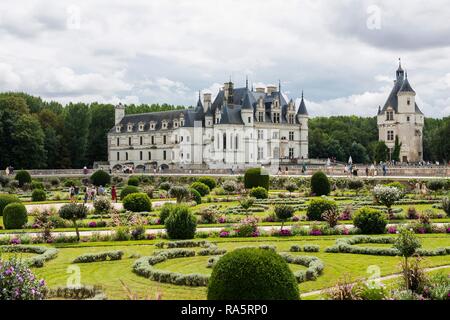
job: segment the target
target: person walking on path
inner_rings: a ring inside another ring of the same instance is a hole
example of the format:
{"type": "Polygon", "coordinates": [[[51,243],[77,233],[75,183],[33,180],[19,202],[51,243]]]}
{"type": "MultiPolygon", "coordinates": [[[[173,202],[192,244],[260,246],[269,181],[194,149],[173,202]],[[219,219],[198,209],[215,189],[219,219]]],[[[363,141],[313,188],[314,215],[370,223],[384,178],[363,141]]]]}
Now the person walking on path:
{"type": "Polygon", "coordinates": [[[85,203],[85,206],[88,201],[89,197],[89,193],[90,191],[88,187],[85,187],[84,194],[84,205],[85,203]]]}
{"type": "Polygon", "coordinates": [[[7,177],[8,175],[9,177],[10,172],[9,167],[10,166],[6,167],[5,172],[7,177]]]}
{"type": "Polygon", "coordinates": [[[116,202],[117,204],[117,191],[115,186],[113,185],[111,189],[111,197],[112,201],[116,202]]]}

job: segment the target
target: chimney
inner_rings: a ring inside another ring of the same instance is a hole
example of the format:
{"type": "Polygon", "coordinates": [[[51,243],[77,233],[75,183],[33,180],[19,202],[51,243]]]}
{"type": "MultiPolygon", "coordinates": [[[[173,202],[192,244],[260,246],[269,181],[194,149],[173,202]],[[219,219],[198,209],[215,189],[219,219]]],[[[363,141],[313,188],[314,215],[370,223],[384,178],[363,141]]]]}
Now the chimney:
{"type": "Polygon", "coordinates": [[[225,99],[227,102],[227,103],[232,104],[233,102],[233,84],[230,80],[230,82],[224,83],[224,87],[225,99]]]}
{"type": "Polygon", "coordinates": [[[204,93],[203,96],[203,100],[205,111],[209,108],[207,107],[211,107],[211,97],[212,97],[211,93],[204,93]]]}
{"type": "Polygon", "coordinates": [[[116,125],[119,124],[124,117],[125,115],[125,106],[120,103],[115,107],[115,123],[116,125]]]}
{"type": "Polygon", "coordinates": [[[277,92],[277,87],[273,85],[269,85],[271,86],[267,86],[267,94],[270,95],[274,92],[277,92]]]}
{"type": "Polygon", "coordinates": [[[265,93],[265,88],[263,87],[257,87],[256,90],[257,93],[265,93]]]}

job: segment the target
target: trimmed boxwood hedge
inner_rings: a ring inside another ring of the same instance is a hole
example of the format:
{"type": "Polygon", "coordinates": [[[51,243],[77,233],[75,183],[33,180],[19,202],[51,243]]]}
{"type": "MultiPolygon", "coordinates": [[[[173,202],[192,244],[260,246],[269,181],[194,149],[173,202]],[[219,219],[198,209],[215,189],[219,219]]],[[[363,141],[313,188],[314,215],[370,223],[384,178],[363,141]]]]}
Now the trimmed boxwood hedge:
{"type": "Polygon", "coordinates": [[[123,188],[120,193],[120,199],[123,200],[127,195],[135,193],[139,193],[140,192],[138,187],[134,186],[127,186],[123,188]]]}
{"type": "Polygon", "coordinates": [[[261,172],[261,168],[251,168],[246,171],[244,177],[244,185],[246,189],[250,189],[258,187],[262,187],[266,189],[267,190],[269,190],[269,182],[270,178],[268,172],[266,175],[265,171],[263,175],[261,172]]]}
{"type": "Polygon", "coordinates": [[[45,247],[26,245],[4,245],[0,247],[0,252],[29,253],[33,253],[38,254],[38,256],[34,256],[23,260],[28,266],[33,267],[43,267],[45,262],[52,259],[56,258],[58,253],[58,249],[49,247],[45,247]]]}
{"type": "Polygon", "coordinates": [[[123,251],[117,250],[115,251],[110,251],[94,253],[89,253],[81,255],[74,259],[73,263],[89,263],[101,261],[108,261],[121,260],[123,255],[123,251]]]}
{"type": "Polygon", "coordinates": [[[146,193],[134,193],[127,195],[123,200],[123,206],[126,210],[134,212],[150,212],[152,209],[152,204],[150,199],[146,193]]]}
{"type": "Polygon", "coordinates": [[[307,208],[307,212],[306,213],[308,220],[313,221],[321,221],[323,220],[322,215],[324,213],[328,210],[337,210],[337,205],[335,201],[327,199],[320,198],[318,199],[312,199],[309,204],[307,208]]]}
{"type": "Polygon", "coordinates": [[[28,217],[26,208],[23,204],[19,203],[10,203],[4,208],[3,213],[3,224],[6,229],[20,229],[28,222],[28,217]]]}
{"type": "Polygon", "coordinates": [[[303,283],[301,282],[316,280],[322,273],[324,268],[324,264],[319,258],[311,256],[293,256],[286,253],[281,253],[280,255],[287,263],[301,265],[307,267],[307,270],[301,270],[293,273],[296,278],[298,283],[303,283]]]}
{"type": "Polygon", "coordinates": [[[207,296],[208,300],[296,300],[300,299],[297,281],[284,258],[272,250],[268,250],[252,248],[237,249],[221,257],[214,267],[209,282],[207,296]]]}
{"type": "Polygon", "coordinates": [[[199,192],[201,196],[205,196],[209,194],[210,192],[210,188],[205,184],[201,182],[195,182],[191,184],[191,188],[194,189],[199,192]]]}
{"type": "Polygon", "coordinates": [[[386,214],[381,211],[365,207],[359,209],[354,213],[353,218],[353,222],[354,226],[360,229],[363,234],[381,234],[385,233],[388,220],[387,219],[386,214]]]}
{"type": "Polygon", "coordinates": [[[135,187],[139,186],[139,181],[138,177],[130,177],[127,182],[127,184],[133,186],[137,186],[135,187]]]}
{"type": "Polygon", "coordinates": [[[11,203],[19,203],[21,202],[19,198],[17,196],[8,194],[0,194],[0,216],[4,215],[3,214],[3,211],[6,206],[11,203]]]}
{"type": "Polygon", "coordinates": [[[256,188],[252,188],[249,194],[251,198],[252,197],[253,197],[257,199],[267,199],[268,197],[268,193],[267,189],[266,189],[262,187],[254,187],[256,188]]]}

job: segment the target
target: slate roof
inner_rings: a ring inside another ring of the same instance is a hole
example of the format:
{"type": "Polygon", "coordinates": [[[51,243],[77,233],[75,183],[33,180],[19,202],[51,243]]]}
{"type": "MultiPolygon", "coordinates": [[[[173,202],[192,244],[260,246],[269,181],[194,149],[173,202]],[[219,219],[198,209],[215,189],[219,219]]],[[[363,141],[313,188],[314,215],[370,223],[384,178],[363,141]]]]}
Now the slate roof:
{"type": "Polygon", "coordinates": [[[301,100],[297,113],[297,115],[308,115],[308,114],[304,100],[303,91],[302,94],[301,100]]]}

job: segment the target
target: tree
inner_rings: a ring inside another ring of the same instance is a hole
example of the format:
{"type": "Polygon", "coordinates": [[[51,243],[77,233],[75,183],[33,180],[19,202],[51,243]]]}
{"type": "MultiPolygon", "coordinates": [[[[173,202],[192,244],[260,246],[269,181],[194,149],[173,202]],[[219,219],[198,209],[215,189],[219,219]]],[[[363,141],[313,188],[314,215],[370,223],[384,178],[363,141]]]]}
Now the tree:
{"type": "Polygon", "coordinates": [[[72,221],[74,225],[76,233],[77,239],[79,242],[80,238],[79,231],[78,227],[77,220],[81,220],[86,218],[88,213],[88,209],[86,206],[74,203],[70,203],[61,207],[59,211],[59,216],[64,219],[72,221]]]}
{"type": "Polygon", "coordinates": [[[87,152],[88,136],[90,123],[91,119],[89,109],[86,104],[71,104],[65,106],[64,115],[65,130],[64,135],[65,142],[68,148],[72,165],[75,168],[81,168],[86,165],[87,158],[86,156],[87,152]]]}
{"type": "Polygon", "coordinates": [[[387,146],[384,141],[379,141],[376,146],[375,149],[375,159],[374,157],[375,162],[379,163],[380,162],[384,162],[388,160],[389,154],[389,150],[387,146]]]}
{"type": "Polygon", "coordinates": [[[190,194],[189,189],[183,186],[173,186],[169,191],[170,198],[171,197],[176,198],[177,203],[181,203],[184,200],[188,198],[190,194]]]}
{"type": "Polygon", "coordinates": [[[417,249],[421,248],[421,244],[419,240],[413,232],[405,228],[400,231],[399,235],[395,241],[394,246],[400,253],[400,255],[404,257],[404,268],[403,272],[406,285],[408,291],[409,289],[409,273],[408,258],[414,255],[417,249]]]}
{"type": "Polygon", "coordinates": [[[391,160],[399,162],[400,160],[400,154],[402,143],[399,142],[399,139],[397,134],[395,137],[395,143],[394,148],[392,153],[392,157],[391,160]]]}
{"type": "Polygon", "coordinates": [[[283,230],[284,223],[290,218],[292,218],[294,214],[295,210],[292,206],[284,205],[277,205],[274,210],[277,217],[282,223],[281,226],[281,230],[283,230]]]}
{"type": "Polygon", "coordinates": [[[368,163],[369,161],[369,159],[366,148],[362,145],[360,143],[354,142],[351,144],[350,154],[354,163],[368,163]]]}
{"type": "Polygon", "coordinates": [[[241,199],[239,202],[242,208],[245,210],[246,214],[248,214],[248,209],[249,209],[254,205],[255,199],[256,198],[248,197],[247,198],[241,199]]]}
{"type": "Polygon", "coordinates": [[[87,160],[90,164],[96,161],[108,161],[107,144],[107,134],[110,129],[114,126],[114,105],[105,105],[96,103],[90,104],[91,122],[89,128],[89,138],[87,148],[87,160]]]}
{"type": "Polygon", "coordinates": [[[402,198],[403,194],[401,190],[395,187],[386,186],[380,185],[378,185],[374,187],[373,192],[374,197],[376,201],[386,206],[388,210],[388,213],[390,216],[391,212],[391,208],[394,203],[402,198]]]}

